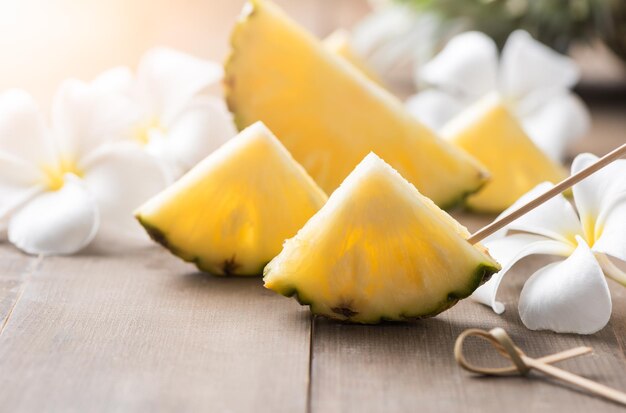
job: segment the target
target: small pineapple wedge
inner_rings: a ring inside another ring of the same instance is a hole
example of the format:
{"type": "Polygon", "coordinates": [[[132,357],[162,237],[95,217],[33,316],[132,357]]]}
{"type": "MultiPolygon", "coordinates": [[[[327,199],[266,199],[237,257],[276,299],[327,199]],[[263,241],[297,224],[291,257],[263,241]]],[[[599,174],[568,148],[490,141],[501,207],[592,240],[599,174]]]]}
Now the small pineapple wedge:
{"type": "Polygon", "coordinates": [[[443,137],[472,155],[490,171],[491,179],[480,192],[467,198],[466,203],[469,209],[479,212],[494,213],[501,212],[510,206],[521,196],[540,183],[547,181],[555,183],[561,181],[566,175],[565,170],[541,151],[524,132],[518,122],[505,106],[497,94],[489,94],[452,120],[442,130],[443,137]]]}
{"type": "Polygon", "coordinates": [[[482,283],[501,268],[484,247],[467,243],[468,231],[455,220],[424,196],[395,170],[374,154],[369,154],[330,197],[327,203],[304,226],[296,235],[285,243],[282,252],[268,264],[264,271],[265,286],[285,296],[295,296],[301,304],[310,306],[312,313],[336,319],[359,323],[377,323],[383,320],[403,320],[433,316],[451,307],[459,300],[468,296],[482,283]]]}
{"type": "Polygon", "coordinates": [[[261,119],[276,134],[294,157],[327,193],[332,192],[369,151],[375,151],[440,206],[448,207],[458,203],[469,193],[475,192],[487,180],[488,174],[472,157],[436,136],[405,110],[401,102],[373,82],[346,60],[330,52],[316,39],[297,25],[272,3],[260,0],[251,0],[247,5],[231,36],[232,52],[225,66],[224,86],[228,104],[239,129],[261,119]]]}
{"type": "Polygon", "coordinates": [[[279,253],[284,240],[294,235],[297,231],[325,202],[327,198],[323,192],[266,127],[260,122],[247,128],[210,155],[174,184],[147,202],[136,211],[136,217],[152,238],[183,260],[195,263],[201,270],[218,275],[260,275],[264,266],[279,253]]]}
{"type": "Polygon", "coordinates": [[[323,40],[323,44],[325,48],[335,54],[344,58],[364,74],[371,80],[378,84],[382,84],[377,74],[374,73],[367,65],[360,56],[357,55],[353,49],[350,40],[350,33],[344,29],[337,29],[323,40]]]}

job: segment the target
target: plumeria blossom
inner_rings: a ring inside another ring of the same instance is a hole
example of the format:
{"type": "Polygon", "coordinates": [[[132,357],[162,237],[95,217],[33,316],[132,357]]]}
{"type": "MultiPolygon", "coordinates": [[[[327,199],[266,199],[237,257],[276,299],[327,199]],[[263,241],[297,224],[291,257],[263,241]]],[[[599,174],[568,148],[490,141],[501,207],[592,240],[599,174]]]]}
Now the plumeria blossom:
{"type": "MultiPolygon", "coordinates": [[[[496,313],[504,312],[504,305],[496,300],[498,288],[504,276],[516,262],[529,255],[542,254],[558,256],[563,260],[548,265],[535,272],[524,285],[518,304],[521,320],[529,329],[590,334],[602,329],[609,321],[612,305],[608,286],[605,276],[626,286],[626,275],[610,259],[626,261],[626,160],[618,160],[573,187],[573,196],[576,208],[561,195],[550,200],[515,221],[499,232],[488,238],[485,244],[492,254],[503,266],[502,270],[475,292],[473,298],[482,303],[491,306],[496,313]]],[[[544,183],[532,190],[501,215],[506,215],[550,188],[552,184],[544,183]]],[[[590,153],[577,156],[572,166],[572,174],[577,173],[599,159],[590,153]]]]}
{"type": "Polygon", "coordinates": [[[414,66],[422,64],[430,59],[435,52],[439,44],[438,35],[442,27],[442,20],[431,13],[419,13],[409,4],[387,0],[371,0],[373,12],[368,15],[354,27],[350,40],[355,52],[366,61],[368,65],[379,74],[387,76],[395,76],[406,73],[410,74],[414,66]]]}
{"type": "Polygon", "coordinates": [[[496,44],[491,38],[481,32],[465,32],[451,39],[443,50],[430,61],[420,68],[417,78],[431,87],[408,99],[407,107],[416,117],[437,131],[449,120],[466,107],[492,91],[497,91],[511,110],[517,117],[527,133],[540,148],[554,160],[562,160],[569,143],[585,134],[589,128],[590,116],[584,104],[570,90],[580,79],[579,69],[573,60],[556,52],[533,39],[527,32],[519,30],[511,33],[499,57],[496,44]]]}
{"type": "Polygon", "coordinates": [[[71,254],[84,248],[99,234],[110,234],[136,236],[142,233],[132,216],[133,209],[167,185],[163,167],[138,145],[121,139],[121,131],[127,128],[130,121],[127,100],[105,93],[79,81],[70,80],[63,83],[54,99],[50,128],[33,100],[25,91],[11,90],[0,95],[0,228],[17,247],[30,254],[71,254]]]}
{"type": "Polygon", "coordinates": [[[105,91],[119,93],[130,99],[134,120],[131,128],[126,131],[126,138],[139,143],[151,154],[164,162],[168,168],[170,179],[174,179],[188,170],[227,140],[236,134],[231,115],[227,110],[222,99],[211,95],[208,89],[219,82],[223,73],[222,65],[199,59],[168,48],[157,48],[149,51],[143,56],[135,74],[128,67],[117,67],[105,72],[93,81],[94,86],[105,91]]]}

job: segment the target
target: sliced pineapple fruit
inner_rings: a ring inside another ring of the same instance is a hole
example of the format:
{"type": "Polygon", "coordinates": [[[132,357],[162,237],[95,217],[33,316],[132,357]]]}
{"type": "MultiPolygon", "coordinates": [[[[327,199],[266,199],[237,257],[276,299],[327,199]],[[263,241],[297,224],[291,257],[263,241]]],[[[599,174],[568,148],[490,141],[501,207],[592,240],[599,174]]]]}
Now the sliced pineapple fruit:
{"type": "Polygon", "coordinates": [[[284,240],[294,235],[297,231],[325,202],[327,197],[306,172],[263,124],[259,122],[249,127],[205,159],[174,184],[150,200],[136,211],[136,217],[153,239],[184,260],[195,263],[200,269],[218,275],[260,275],[264,266],[279,253],[284,240]]]}
{"type": "Polygon", "coordinates": [[[285,243],[282,252],[268,264],[264,271],[264,286],[286,296],[294,296],[304,305],[309,305],[313,313],[336,319],[362,323],[376,323],[382,320],[401,320],[433,316],[451,307],[460,299],[467,297],[483,282],[499,270],[499,266],[483,247],[467,243],[469,234],[467,230],[423,195],[397,172],[374,154],[369,154],[330,197],[327,203],[305,225],[296,236],[285,243]]]}
{"type": "Polygon", "coordinates": [[[462,200],[466,194],[474,192],[486,181],[487,173],[472,157],[436,136],[405,110],[401,102],[369,79],[351,64],[325,49],[321,43],[297,25],[272,3],[260,0],[253,0],[248,3],[232,34],[232,52],[225,66],[225,90],[229,107],[233,113],[238,127],[242,128],[258,120],[265,122],[278,136],[295,158],[327,193],[332,192],[367,153],[374,150],[440,206],[448,207],[462,200]]]}
{"type": "Polygon", "coordinates": [[[344,58],[364,74],[371,80],[378,84],[382,84],[377,74],[374,73],[363,60],[362,58],[355,53],[350,41],[350,35],[348,31],[344,29],[337,29],[325,38],[323,40],[323,45],[326,49],[335,54],[344,58]]]}
{"type": "Polygon", "coordinates": [[[490,170],[491,176],[489,183],[478,193],[467,198],[466,203],[469,208],[479,212],[498,213],[509,207],[521,196],[540,183],[545,181],[558,182],[566,176],[565,170],[541,151],[524,132],[518,122],[505,106],[497,94],[490,94],[479,101],[455,118],[442,129],[443,137],[471,154],[490,170]]]}

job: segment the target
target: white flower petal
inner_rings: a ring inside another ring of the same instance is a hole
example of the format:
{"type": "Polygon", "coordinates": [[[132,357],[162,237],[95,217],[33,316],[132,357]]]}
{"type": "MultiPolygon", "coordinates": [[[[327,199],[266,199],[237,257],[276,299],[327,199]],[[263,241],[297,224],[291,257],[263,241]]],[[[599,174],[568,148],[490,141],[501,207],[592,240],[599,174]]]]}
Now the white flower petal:
{"type": "MultiPolygon", "coordinates": [[[[596,253],[594,254],[604,273],[606,277],[610,278],[626,287],[626,271],[623,270],[615,264],[614,264],[612,259],[608,255],[601,253],[596,253]]],[[[621,263],[624,264],[624,262],[621,263]]]]}
{"type": "Polygon", "coordinates": [[[450,93],[460,94],[477,98],[495,89],[497,85],[497,47],[491,38],[481,32],[466,32],[451,39],[442,51],[423,67],[421,73],[421,78],[426,82],[450,93]]]}
{"type": "Polygon", "coordinates": [[[502,266],[502,270],[493,275],[491,279],[481,286],[472,294],[471,298],[478,302],[492,307],[493,311],[500,314],[505,310],[504,305],[496,300],[499,287],[503,277],[519,260],[530,255],[539,254],[565,256],[569,255],[573,250],[572,246],[567,244],[537,235],[529,234],[516,234],[503,238],[493,240],[484,244],[492,255],[502,266]]]}
{"type": "MultiPolygon", "coordinates": [[[[585,226],[591,225],[590,235],[593,235],[593,227],[595,224],[595,220],[599,214],[603,198],[607,190],[607,182],[603,179],[595,179],[603,174],[603,170],[601,170],[573,186],[574,199],[578,211],[585,226]]],[[[573,162],[571,170],[572,175],[573,175],[595,163],[598,159],[594,154],[584,153],[578,155],[573,162]]],[[[603,169],[605,170],[612,165],[609,165],[603,169]]],[[[584,231],[587,232],[587,227],[584,231]]]]}
{"type": "MultiPolygon", "coordinates": [[[[626,160],[617,160],[573,186],[574,199],[583,225],[585,237],[589,242],[595,241],[593,249],[615,255],[608,250],[620,251],[624,242],[623,238],[626,238],[626,234],[620,232],[624,225],[620,218],[624,216],[621,211],[626,193],[626,160]],[[610,244],[618,242],[613,249],[610,244]],[[608,248],[605,252],[603,248],[608,248]],[[615,214],[614,218],[610,217],[615,214]]],[[[577,156],[572,165],[572,175],[596,162],[599,158],[594,155],[586,153],[577,156]]],[[[625,253],[616,255],[621,258],[625,253]]]]}
{"type": "Polygon", "coordinates": [[[101,217],[101,232],[113,234],[119,237],[131,237],[144,236],[143,232],[133,216],[133,211],[149,198],[163,189],[167,184],[162,167],[156,160],[137,145],[127,142],[105,146],[99,149],[88,162],[86,166],[83,181],[86,186],[93,195],[98,205],[101,217]]]}
{"type": "Polygon", "coordinates": [[[71,254],[80,250],[90,243],[97,231],[99,222],[98,209],[95,201],[75,176],[67,175],[64,186],[58,191],[43,193],[29,202],[10,218],[8,229],[8,238],[16,246],[27,253],[48,255],[57,254],[71,254]]]}
{"type": "Polygon", "coordinates": [[[13,158],[4,157],[0,151],[0,230],[7,220],[9,216],[27,200],[35,194],[43,190],[42,179],[41,173],[31,165],[13,158]]]}
{"type": "Polygon", "coordinates": [[[119,66],[108,70],[102,73],[91,82],[91,85],[103,91],[108,92],[117,93],[129,96],[131,95],[134,83],[134,76],[130,68],[122,66],[119,66]]]}
{"type": "Polygon", "coordinates": [[[4,157],[13,157],[17,160],[35,165],[48,164],[54,160],[54,149],[49,142],[44,120],[36,104],[31,96],[23,91],[14,89],[0,94],[0,150],[4,157]]]}
{"type": "MultiPolygon", "coordinates": [[[[580,222],[573,207],[562,195],[558,195],[527,213],[487,239],[493,239],[505,235],[507,231],[513,230],[537,234],[567,243],[575,245],[575,235],[579,235],[581,231],[580,222]]],[[[516,210],[531,200],[553,187],[553,184],[547,182],[540,184],[524,195],[510,207],[501,214],[498,218],[505,216],[516,210]]]]}
{"type": "Polygon", "coordinates": [[[439,130],[451,119],[462,110],[464,106],[462,102],[450,94],[434,89],[428,89],[410,97],[406,102],[406,109],[424,124],[434,130],[439,130]]]}
{"type": "Polygon", "coordinates": [[[179,168],[185,171],[190,169],[229,139],[237,133],[232,117],[221,100],[213,97],[206,96],[195,98],[180,114],[172,123],[168,129],[166,138],[168,150],[177,162],[179,168]]]}
{"type": "Polygon", "coordinates": [[[0,151],[0,232],[5,232],[8,220],[13,213],[25,203],[43,190],[43,177],[41,171],[33,165],[25,162],[18,158],[9,156],[0,151]]]}
{"type": "Polygon", "coordinates": [[[605,212],[597,222],[595,229],[596,231],[596,240],[592,248],[594,252],[599,252],[607,254],[626,262],[626,191],[620,199],[616,199],[612,205],[602,210],[605,212]]]}
{"type": "Polygon", "coordinates": [[[591,121],[588,109],[578,97],[571,93],[562,93],[550,99],[533,111],[525,115],[519,114],[526,132],[538,147],[555,161],[560,162],[564,159],[569,144],[586,134],[590,127],[591,121]]]}
{"type": "Polygon", "coordinates": [[[0,188],[0,194],[2,197],[2,203],[0,206],[0,232],[6,231],[11,216],[24,205],[44,191],[43,186],[28,187],[30,188],[13,189],[9,190],[5,188],[0,188]]]}
{"type": "Polygon", "coordinates": [[[417,13],[414,8],[406,4],[392,3],[368,15],[353,28],[351,39],[351,45],[357,55],[363,58],[372,69],[377,73],[385,75],[404,69],[408,70],[430,59],[434,53],[435,41],[423,40],[435,38],[435,34],[440,25],[439,19],[429,14],[417,13]]]}
{"type": "Polygon", "coordinates": [[[62,84],[54,98],[52,114],[53,127],[58,141],[62,157],[73,157],[77,160],[88,155],[99,146],[107,142],[125,139],[133,123],[137,120],[138,114],[130,100],[118,94],[106,92],[96,87],[77,80],[67,80],[62,84]]]}
{"type": "Polygon", "coordinates": [[[546,266],[531,276],[524,286],[519,300],[519,312],[523,323],[531,330],[550,330],[562,333],[592,334],[602,329],[609,322],[612,306],[609,289],[602,270],[588,246],[582,238],[578,237],[579,245],[570,257],[564,261],[546,266]]]}
{"type": "MultiPolygon", "coordinates": [[[[44,181],[45,177],[42,169],[33,164],[25,162],[19,158],[11,156],[12,155],[0,151],[0,188],[13,188],[20,189],[40,184],[44,181]]],[[[0,191],[0,206],[2,203],[2,196],[0,191]]]]}
{"type": "Polygon", "coordinates": [[[533,39],[530,34],[522,30],[517,30],[510,35],[503,49],[500,70],[499,88],[504,95],[514,100],[527,99],[533,99],[536,103],[541,100],[537,96],[545,97],[569,88],[576,84],[580,76],[578,67],[573,60],[556,52],[548,47],[533,39]]]}
{"type": "Polygon", "coordinates": [[[171,49],[163,48],[155,48],[146,53],[138,66],[137,79],[143,104],[150,109],[151,113],[162,118],[164,123],[169,123],[188,103],[193,97],[221,78],[223,71],[221,65],[194,57],[171,49]]]}
{"type": "Polygon", "coordinates": [[[184,174],[185,170],[180,164],[180,162],[171,149],[168,136],[161,131],[155,130],[150,132],[150,137],[148,143],[144,146],[144,150],[153,157],[161,162],[166,178],[167,182],[171,183],[184,174]]]}

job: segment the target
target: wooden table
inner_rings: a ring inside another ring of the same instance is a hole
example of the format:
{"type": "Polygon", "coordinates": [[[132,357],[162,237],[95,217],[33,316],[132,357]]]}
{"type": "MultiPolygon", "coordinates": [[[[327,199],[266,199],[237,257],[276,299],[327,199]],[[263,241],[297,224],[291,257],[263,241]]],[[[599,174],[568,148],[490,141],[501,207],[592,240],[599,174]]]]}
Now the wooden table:
{"type": "MultiPolygon", "coordinates": [[[[562,367],[626,391],[626,289],[611,282],[613,317],[609,326],[591,337],[527,331],[519,320],[516,304],[523,282],[543,261],[539,258],[524,259],[506,279],[500,297],[508,309],[501,317],[481,305],[466,300],[437,318],[416,322],[371,326],[349,325],[311,317],[307,309],[262,287],[261,279],[218,278],[202,274],[158,248],[131,249],[119,254],[86,253],[72,257],[37,258],[25,256],[6,243],[0,246],[0,412],[316,412],[555,412],[601,412],[623,411],[619,407],[540,378],[479,378],[462,371],[455,363],[451,351],[457,335],[466,328],[503,326],[529,355],[538,356],[581,345],[593,346],[595,354],[562,363],[562,367]]],[[[597,111],[593,139],[584,140],[575,148],[602,154],[625,140],[624,108],[597,111]]],[[[325,34],[338,23],[328,23],[323,6],[311,13],[304,2],[280,1],[318,34],[325,34]]],[[[490,217],[457,216],[472,229],[486,224],[490,217]]],[[[352,22],[353,8],[345,3],[334,12],[352,22]]],[[[491,348],[475,347],[484,358],[491,348]]],[[[238,9],[240,5],[224,1],[225,7],[238,9]]]]}
{"type": "MultiPolygon", "coordinates": [[[[596,335],[582,336],[528,331],[520,322],[515,305],[525,278],[546,261],[541,258],[526,258],[506,279],[500,295],[508,310],[500,317],[488,308],[467,300],[435,318],[418,322],[371,326],[349,325],[311,317],[307,309],[262,287],[261,279],[219,278],[200,273],[156,246],[113,254],[89,252],[73,257],[36,258],[23,255],[5,243],[0,249],[0,412],[107,412],[111,411],[152,412],[408,412],[552,412],[558,409],[569,412],[622,411],[619,407],[538,377],[478,378],[459,369],[452,356],[453,341],[464,328],[503,326],[529,355],[538,356],[581,345],[593,346],[595,354],[561,363],[564,368],[626,391],[626,289],[610,281],[614,309],[611,323],[596,335]]],[[[602,110],[592,138],[581,142],[579,149],[593,149],[600,155],[622,141],[626,123],[619,110],[602,110]]],[[[489,221],[489,217],[456,216],[473,230],[489,221]]],[[[486,358],[492,349],[475,345],[480,357],[486,358]]]]}
{"type": "Polygon", "coordinates": [[[626,389],[626,290],[612,283],[614,312],[611,324],[599,333],[588,337],[528,331],[521,324],[515,306],[524,278],[539,260],[528,259],[505,282],[501,297],[508,307],[503,316],[497,316],[488,308],[466,300],[437,318],[417,322],[371,326],[349,325],[310,317],[307,309],[262,287],[261,279],[218,278],[202,274],[156,247],[129,251],[118,255],[85,254],[77,257],[31,258],[7,246],[0,248],[0,311],[4,320],[0,337],[0,412],[98,412],[103,411],[164,412],[301,412],[464,411],[551,412],[560,407],[569,412],[620,411],[618,407],[539,378],[478,378],[463,371],[453,362],[452,349],[455,338],[464,328],[503,326],[529,355],[537,356],[581,345],[593,346],[595,354],[562,363],[564,367],[617,388],[626,389]]]}

